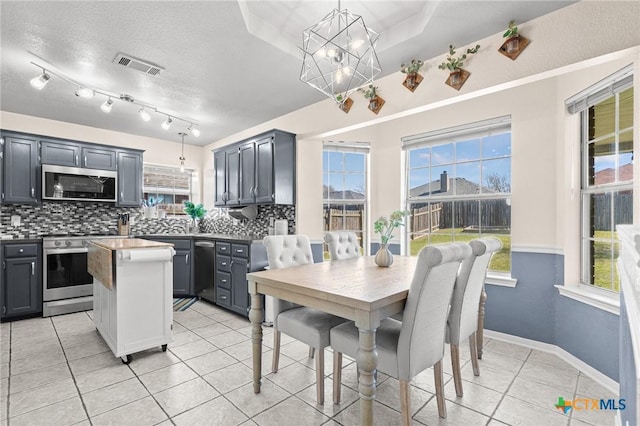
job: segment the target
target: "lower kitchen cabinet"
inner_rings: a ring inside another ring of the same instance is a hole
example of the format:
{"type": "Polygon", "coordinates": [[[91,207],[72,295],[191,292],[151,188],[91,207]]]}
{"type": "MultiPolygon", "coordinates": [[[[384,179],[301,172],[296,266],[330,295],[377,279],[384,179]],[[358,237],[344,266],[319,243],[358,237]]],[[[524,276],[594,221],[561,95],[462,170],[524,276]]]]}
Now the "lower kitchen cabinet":
{"type": "Polygon", "coordinates": [[[143,238],[155,241],[159,241],[172,244],[175,251],[176,252],[173,259],[173,293],[174,297],[182,297],[195,296],[194,279],[194,269],[192,241],[189,237],[182,239],[175,239],[159,237],[145,237],[143,238]]]}
{"type": "Polygon", "coordinates": [[[3,243],[2,248],[3,253],[2,272],[2,284],[0,291],[2,310],[0,316],[3,320],[42,313],[42,272],[41,243],[3,243]]]}

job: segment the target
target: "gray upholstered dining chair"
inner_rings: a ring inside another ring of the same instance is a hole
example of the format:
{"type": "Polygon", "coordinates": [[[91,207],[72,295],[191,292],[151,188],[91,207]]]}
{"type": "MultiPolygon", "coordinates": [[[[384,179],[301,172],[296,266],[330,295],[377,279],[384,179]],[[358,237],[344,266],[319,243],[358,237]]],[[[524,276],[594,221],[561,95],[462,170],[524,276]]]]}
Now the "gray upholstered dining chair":
{"type": "Polygon", "coordinates": [[[327,243],[331,260],[344,260],[360,256],[360,246],[357,235],[353,232],[345,231],[333,231],[325,233],[324,240],[327,243]]]}
{"type": "MultiPolygon", "coordinates": [[[[272,372],[277,373],[279,363],[281,332],[317,349],[316,360],[317,400],[318,404],[324,404],[324,348],[329,346],[330,329],[346,320],[315,309],[294,304],[290,302],[274,298],[273,302],[274,308],[274,335],[272,372]]],[[[269,266],[270,269],[278,269],[313,263],[312,253],[309,238],[303,235],[264,236],[263,243],[266,248],[269,266]]]]}
{"type": "Polygon", "coordinates": [[[493,254],[501,249],[502,245],[501,241],[495,238],[485,238],[471,241],[470,245],[472,252],[472,256],[462,262],[452,297],[447,326],[446,342],[450,344],[451,358],[456,395],[461,398],[463,394],[460,366],[459,345],[463,340],[468,338],[471,352],[471,361],[474,375],[479,376],[479,370],[476,341],[476,332],[478,328],[478,315],[480,299],[489,263],[493,254]]]}
{"type": "MultiPolygon", "coordinates": [[[[420,251],[417,263],[405,305],[403,321],[387,318],[382,321],[376,333],[376,343],[378,354],[378,370],[398,379],[400,383],[400,395],[403,425],[410,425],[410,380],[419,373],[433,365],[438,409],[440,417],[445,418],[446,414],[444,395],[442,361],[444,354],[445,335],[449,306],[460,263],[471,255],[471,247],[465,243],[452,243],[450,244],[427,246],[420,251]]],[[[359,345],[359,332],[352,321],[333,327],[330,334],[331,345],[334,350],[334,403],[340,403],[340,387],[335,385],[341,381],[341,369],[342,353],[355,358],[359,345]]]]}

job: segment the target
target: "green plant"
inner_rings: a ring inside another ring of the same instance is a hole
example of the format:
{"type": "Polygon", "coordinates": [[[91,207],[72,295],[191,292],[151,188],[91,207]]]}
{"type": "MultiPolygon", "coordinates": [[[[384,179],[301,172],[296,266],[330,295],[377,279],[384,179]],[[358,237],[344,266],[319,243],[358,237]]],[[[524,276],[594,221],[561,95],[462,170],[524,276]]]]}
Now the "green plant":
{"type": "Polygon", "coordinates": [[[473,48],[466,49],[466,53],[459,57],[455,56],[456,52],[455,47],[452,45],[449,46],[449,53],[446,61],[442,62],[438,67],[438,68],[443,70],[447,69],[452,72],[462,68],[464,64],[463,65],[463,61],[468,57],[466,56],[477,53],[480,47],[479,43],[473,48]]]}
{"type": "Polygon", "coordinates": [[[190,216],[194,220],[203,218],[207,211],[204,208],[202,204],[195,205],[192,201],[184,201],[184,212],[190,216]]]}
{"type": "Polygon", "coordinates": [[[381,234],[381,244],[387,244],[389,240],[393,237],[392,233],[394,229],[404,225],[403,221],[404,217],[408,215],[410,211],[403,210],[394,211],[391,215],[389,219],[383,216],[378,219],[374,222],[374,229],[375,233],[381,234]]]}
{"type": "Polygon", "coordinates": [[[408,64],[401,64],[401,72],[407,74],[416,74],[424,64],[423,60],[418,60],[412,59],[410,63],[408,64]]]}
{"type": "Polygon", "coordinates": [[[508,29],[506,31],[503,35],[504,38],[516,36],[518,35],[518,28],[516,24],[515,25],[515,20],[511,20],[508,25],[508,29]]]}
{"type": "Polygon", "coordinates": [[[367,89],[362,88],[358,88],[357,91],[363,93],[365,98],[370,100],[375,98],[377,95],[377,91],[378,87],[373,85],[374,84],[370,84],[367,89]]]}

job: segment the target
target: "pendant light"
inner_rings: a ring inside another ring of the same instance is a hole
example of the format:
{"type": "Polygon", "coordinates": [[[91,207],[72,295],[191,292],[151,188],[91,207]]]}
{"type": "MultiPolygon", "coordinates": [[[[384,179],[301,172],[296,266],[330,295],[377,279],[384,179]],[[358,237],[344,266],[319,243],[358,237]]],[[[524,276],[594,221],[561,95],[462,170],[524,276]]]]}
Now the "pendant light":
{"type": "Polygon", "coordinates": [[[181,146],[181,156],[179,157],[180,163],[180,172],[183,173],[185,172],[185,168],[184,163],[186,159],[185,160],[184,153],[184,137],[188,135],[187,134],[183,132],[179,132],[178,135],[181,136],[182,141],[181,146]]]}

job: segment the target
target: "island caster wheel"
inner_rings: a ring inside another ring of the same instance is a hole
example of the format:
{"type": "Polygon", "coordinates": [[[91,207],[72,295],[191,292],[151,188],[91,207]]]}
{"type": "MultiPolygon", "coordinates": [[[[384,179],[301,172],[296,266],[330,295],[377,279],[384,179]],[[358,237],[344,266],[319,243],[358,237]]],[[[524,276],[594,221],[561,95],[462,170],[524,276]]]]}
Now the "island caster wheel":
{"type": "Polygon", "coordinates": [[[130,355],[126,355],[126,357],[121,357],[121,362],[126,365],[128,365],[132,360],[132,356],[130,355]]]}
{"type": "Polygon", "coordinates": [[[167,344],[163,344],[162,347],[162,351],[165,352],[166,352],[167,348],[167,344]]]}

